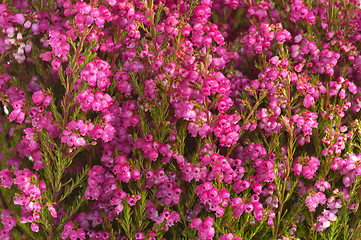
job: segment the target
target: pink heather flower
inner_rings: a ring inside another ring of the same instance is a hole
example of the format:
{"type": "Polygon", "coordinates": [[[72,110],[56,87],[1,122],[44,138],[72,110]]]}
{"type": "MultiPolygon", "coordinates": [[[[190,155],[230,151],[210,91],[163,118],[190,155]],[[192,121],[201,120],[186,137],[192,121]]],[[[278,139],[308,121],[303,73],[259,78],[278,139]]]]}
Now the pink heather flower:
{"type": "Polygon", "coordinates": [[[356,176],[360,176],[361,174],[361,166],[359,166],[355,168],[354,171],[354,172],[356,176]]]}
{"type": "Polygon", "coordinates": [[[131,177],[136,181],[140,179],[140,173],[138,169],[132,169],[131,172],[131,177]]]}
{"type": "Polygon", "coordinates": [[[348,208],[348,209],[352,210],[356,210],[358,206],[357,204],[350,204],[348,208]]]}
{"type": "Polygon", "coordinates": [[[308,93],[304,99],[303,103],[304,107],[309,108],[310,106],[315,104],[314,98],[309,94],[308,93]]]}
{"type": "Polygon", "coordinates": [[[139,232],[135,234],[135,239],[144,239],[145,238],[145,234],[141,232],[139,232]]]}
{"type": "Polygon", "coordinates": [[[37,212],[41,212],[40,211],[42,207],[40,203],[39,202],[35,202],[33,205],[33,210],[37,212]]]}
{"type": "Polygon", "coordinates": [[[345,90],[343,89],[341,89],[339,93],[339,97],[342,99],[345,99],[347,95],[345,90]]]}
{"type": "Polygon", "coordinates": [[[16,217],[12,217],[8,216],[9,217],[4,217],[1,223],[3,224],[5,232],[6,231],[11,231],[14,226],[16,225],[17,219],[16,217]]]}
{"type": "Polygon", "coordinates": [[[229,109],[233,104],[233,102],[231,98],[227,96],[223,96],[225,97],[218,99],[218,109],[220,113],[223,113],[229,109]]]}
{"type": "Polygon", "coordinates": [[[86,235],[84,230],[81,228],[80,227],[77,231],[77,237],[82,240],[85,240],[86,239],[86,235]]]}
{"type": "Polygon", "coordinates": [[[271,64],[277,66],[280,62],[279,61],[279,57],[278,56],[274,56],[269,60],[271,64]]]}
{"type": "Polygon", "coordinates": [[[254,208],[252,204],[253,203],[249,203],[245,204],[245,212],[250,213],[252,212],[254,208]]]}
{"type": "Polygon", "coordinates": [[[347,88],[348,86],[348,90],[353,94],[356,94],[358,90],[357,91],[357,87],[353,82],[349,81],[345,81],[344,83],[347,88]]]}
{"type": "Polygon", "coordinates": [[[9,169],[4,169],[0,171],[0,174],[1,186],[5,188],[11,188],[12,184],[13,184],[13,180],[12,175],[9,169]]]}
{"type": "Polygon", "coordinates": [[[255,193],[259,195],[262,191],[262,185],[260,183],[256,182],[255,181],[252,185],[252,189],[255,193]]]}
{"type": "Polygon", "coordinates": [[[26,189],[25,193],[26,192],[28,196],[32,198],[37,199],[41,198],[41,192],[39,188],[33,185],[31,185],[26,189]]]}
{"type": "Polygon", "coordinates": [[[78,238],[77,233],[77,231],[76,230],[72,230],[71,229],[70,234],[69,236],[71,240],[76,240],[78,238]]]}
{"type": "Polygon", "coordinates": [[[84,138],[80,137],[79,139],[78,137],[74,144],[74,146],[78,147],[81,146],[85,146],[86,144],[86,142],[84,138]]]}
{"type": "Polygon", "coordinates": [[[14,17],[14,22],[20,25],[21,25],[25,22],[25,18],[23,14],[19,13],[20,14],[16,14],[14,17]]]}
{"type": "Polygon", "coordinates": [[[119,203],[119,204],[115,206],[114,211],[118,216],[123,210],[124,208],[124,205],[121,203],[119,203]]]}
{"type": "Polygon", "coordinates": [[[314,174],[314,173],[310,168],[309,166],[304,166],[302,170],[302,172],[305,177],[306,178],[310,179],[313,178],[314,174]]]}
{"type": "Polygon", "coordinates": [[[307,196],[306,199],[306,206],[311,210],[309,211],[313,212],[315,211],[318,204],[318,202],[314,202],[312,198],[312,196],[307,196]]]}
{"type": "Polygon", "coordinates": [[[190,224],[190,227],[191,229],[196,228],[198,229],[201,225],[202,224],[202,220],[199,218],[195,218],[197,219],[193,219],[190,224]]]}
{"type": "Polygon", "coordinates": [[[219,240],[233,240],[233,234],[231,233],[227,234],[224,234],[220,236],[219,240]]]}
{"type": "Polygon", "coordinates": [[[285,40],[290,40],[292,38],[290,33],[286,30],[281,30],[277,32],[276,35],[276,39],[278,42],[278,44],[283,44],[287,41],[285,40]]]}
{"type": "Polygon", "coordinates": [[[53,218],[57,218],[57,213],[55,209],[52,205],[48,205],[48,209],[53,218]]]}
{"type": "MultiPolygon", "coordinates": [[[[40,217],[39,213],[35,212],[33,214],[34,221],[39,221],[40,217]]],[[[39,209],[39,211],[40,211],[40,210],[39,209]]]]}
{"type": "Polygon", "coordinates": [[[328,210],[325,209],[322,214],[322,215],[317,218],[318,223],[319,222],[316,227],[317,232],[318,231],[322,231],[329,227],[330,225],[330,221],[335,221],[337,220],[337,216],[333,213],[328,210]]]}
{"type": "Polygon", "coordinates": [[[329,227],[330,225],[330,223],[326,217],[322,216],[321,216],[317,218],[318,223],[319,222],[316,227],[316,230],[319,231],[323,231],[329,227]]]}
{"type": "Polygon", "coordinates": [[[344,183],[345,187],[349,187],[353,181],[354,180],[349,177],[351,176],[344,176],[342,180],[343,180],[343,185],[344,183]]]}
{"type": "Polygon", "coordinates": [[[52,65],[53,69],[58,70],[60,68],[61,64],[60,60],[58,58],[54,58],[52,61],[52,65]]]}
{"type": "Polygon", "coordinates": [[[100,138],[103,134],[103,132],[104,132],[102,127],[98,125],[99,126],[97,126],[93,129],[92,138],[94,140],[96,140],[100,138]]]}
{"type": "Polygon", "coordinates": [[[116,132],[113,126],[109,124],[108,124],[104,127],[104,131],[101,137],[104,142],[108,142],[112,140],[115,132],[116,132]]]}
{"type": "Polygon", "coordinates": [[[295,71],[297,72],[301,72],[303,67],[303,64],[301,63],[297,64],[295,67],[295,71]]]}
{"type": "Polygon", "coordinates": [[[213,224],[213,218],[209,217],[207,217],[204,221],[204,223],[203,224],[207,227],[211,227],[213,224]]]}
{"type": "Polygon", "coordinates": [[[197,125],[192,122],[188,124],[188,128],[187,128],[189,132],[192,136],[192,137],[196,137],[198,132],[198,128],[197,125]]]}
{"type": "Polygon", "coordinates": [[[258,210],[254,211],[254,217],[259,221],[261,221],[263,218],[263,211],[261,210],[258,210]]]}
{"type": "Polygon", "coordinates": [[[315,24],[316,20],[316,19],[313,12],[311,11],[309,11],[306,17],[307,23],[308,21],[311,25],[315,24]]]}
{"type": "Polygon", "coordinates": [[[50,51],[43,53],[41,57],[43,61],[51,61],[52,59],[52,52],[50,51]]]}
{"type": "Polygon", "coordinates": [[[0,218],[3,219],[6,217],[10,217],[11,213],[11,210],[9,209],[4,209],[0,214],[0,218]]]}
{"type": "Polygon", "coordinates": [[[295,175],[299,176],[302,172],[302,165],[300,163],[296,163],[293,169],[295,173],[295,175]]]}
{"type": "Polygon", "coordinates": [[[40,90],[40,91],[35,92],[32,97],[33,102],[38,105],[40,105],[43,101],[45,99],[45,95],[43,91],[44,90],[40,90]]]}
{"type": "Polygon", "coordinates": [[[205,123],[197,130],[200,132],[198,132],[201,137],[203,138],[207,136],[207,134],[211,131],[211,127],[207,124],[205,123]]]}
{"type": "Polygon", "coordinates": [[[323,192],[327,189],[330,189],[331,185],[327,181],[321,180],[319,182],[318,180],[315,184],[315,187],[319,189],[322,193],[323,192]]]}
{"type": "Polygon", "coordinates": [[[35,223],[32,223],[31,226],[31,230],[34,232],[39,232],[39,225],[35,223]]]}
{"type": "Polygon", "coordinates": [[[206,232],[206,239],[213,239],[213,238],[215,234],[215,229],[212,227],[211,227],[207,229],[206,232]]]}
{"type": "Polygon", "coordinates": [[[16,118],[16,122],[18,123],[22,123],[24,121],[25,117],[25,113],[23,112],[22,112],[21,108],[17,108],[13,110],[10,114],[8,118],[10,122],[14,121],[16,118]]]}
{"type": "Polygon", "coordinates": [[[337,216],[333,213],[331,211],[325,210],[324,209],[323,214],[326,218],[327,217],[328,220],[333,222],[334,221],[338,220],[337,219],[337,216]]]}
{"type": "Polygon", "coordinates": [[[129,196],[127,200],[127,202],[130,206],[134,206],[136,202],[136,198],[135,200],[132,196],[129,196]]]}

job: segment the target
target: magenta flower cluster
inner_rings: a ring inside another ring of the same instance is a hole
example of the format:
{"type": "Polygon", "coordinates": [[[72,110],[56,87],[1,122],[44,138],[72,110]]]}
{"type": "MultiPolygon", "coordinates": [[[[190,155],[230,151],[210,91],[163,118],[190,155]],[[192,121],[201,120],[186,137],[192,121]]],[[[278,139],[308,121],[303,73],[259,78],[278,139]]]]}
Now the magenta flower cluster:
{"type": "Polygon", "coordinates": [[[361,183],[361,48],[361,3],[357,0],[286,0],[43,0],[39,1],[11,0],[0,3],[0,239],[95,239],[200,239],[240,240],[257,239],[361,239],[360,187],[361,183]]]}

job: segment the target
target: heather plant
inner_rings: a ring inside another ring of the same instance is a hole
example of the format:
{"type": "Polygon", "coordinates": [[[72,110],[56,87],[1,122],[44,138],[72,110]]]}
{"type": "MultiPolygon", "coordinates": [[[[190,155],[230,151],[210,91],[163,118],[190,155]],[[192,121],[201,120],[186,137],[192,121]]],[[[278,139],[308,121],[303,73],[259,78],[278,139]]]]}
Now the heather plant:
{"type": "Polygon", "coordinates": [[[361,53],[361,7],[357,0],[138,0],[37,0],[33,1],[13,0],[0,3],[0,124],[0,239],[150,239],[209,239],[232,240],[267,239],[361,239],[361,213],[359,209],[361,188],[361,53]]]}

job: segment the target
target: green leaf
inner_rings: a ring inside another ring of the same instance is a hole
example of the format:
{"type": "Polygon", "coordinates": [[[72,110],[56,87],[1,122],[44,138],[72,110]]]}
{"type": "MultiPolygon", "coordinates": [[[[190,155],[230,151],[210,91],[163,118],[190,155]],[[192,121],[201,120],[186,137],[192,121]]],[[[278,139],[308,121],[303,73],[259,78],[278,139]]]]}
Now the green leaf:
{"type": "Polygon", "coordinates": [[[89,170],[89,166],[87,164],[82,170],[82,172],[76,175],[76,177],[74,181],[72,178],[67,182],[61,185],[63,186],[67,185],[70,181],[71,183],[71,185],[66,189],[61,197],[58,202],[60,202],[62,201],[73,192],[73,190],[79,186],[85,179],[85,178],[87,175],[89,170]]]}

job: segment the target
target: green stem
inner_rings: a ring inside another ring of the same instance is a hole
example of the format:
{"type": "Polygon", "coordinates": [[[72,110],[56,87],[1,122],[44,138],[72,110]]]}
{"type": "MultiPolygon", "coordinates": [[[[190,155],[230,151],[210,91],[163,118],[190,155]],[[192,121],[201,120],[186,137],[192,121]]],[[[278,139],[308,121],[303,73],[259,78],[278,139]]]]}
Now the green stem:
{"type": "MultiPolygon", "coordinates": [[[[66,90],[64,100],[64,116],[62,125],[64,129],[68,123],[68,117],[70,110],[70,95],[73,89],[73,81],[74,73],[78,66],[77,62],[78,62],[83,46],[84,41],[87,34],[85,29],[81,36],[79,45],[75,52],[75,56],[73,62],[72,60],[72,65],[71,70],[66,82],[66,90]]],[[[54,184],[54,189],[52,200],[52,202],[57,202],[58,196],[61,190],[61,181],[64,170],[64,162],[70,161],[69,157],[66,151],[66,145],[62,142],[59,153],[59,159],[57,160],[60,164],[55,165],[59,165],[57,169],[56,180],[54,184]]],[[[51,218],[50,221],[52,228],[46,240],[50,240],[54,238],[56,230],[56,226],[53,224],[55,219],[51,218]]]]}
{"type": "Polygon", "coordinates": [[[150,0],[149,6],[148,6],[150,21],[151,25],[150,28],[151,32],[151,36],[153,43],[155,51],[155,58],[159,57],[158,56],[158,52],[156,40],[156,33],[154,17],[153,4],[152,0],[150,0]]]}
{"type": "Polygon", "coordinates": [[[280,223],[281,225],[281,220],[283,209],[283,208],[285,201],[285,195],[286,189],[288,185],[288,180],[290,173],[290,169],[292,164],[293,150],[293,144],[294,140],[292,124],[291,119],[292,115],[291,102],[291,90],[290,86],[292,82],[288,81],[287,86],[287,106],[288,114],[289,134],[290,136],[288,148],[288,155],[285,168],[284,171],[284,180],[281,186],[281,190],[279,193],[279,209],[277,217],[277,222],[275,226],[274,232],[274,236],[278,238],[280,223]]]}

